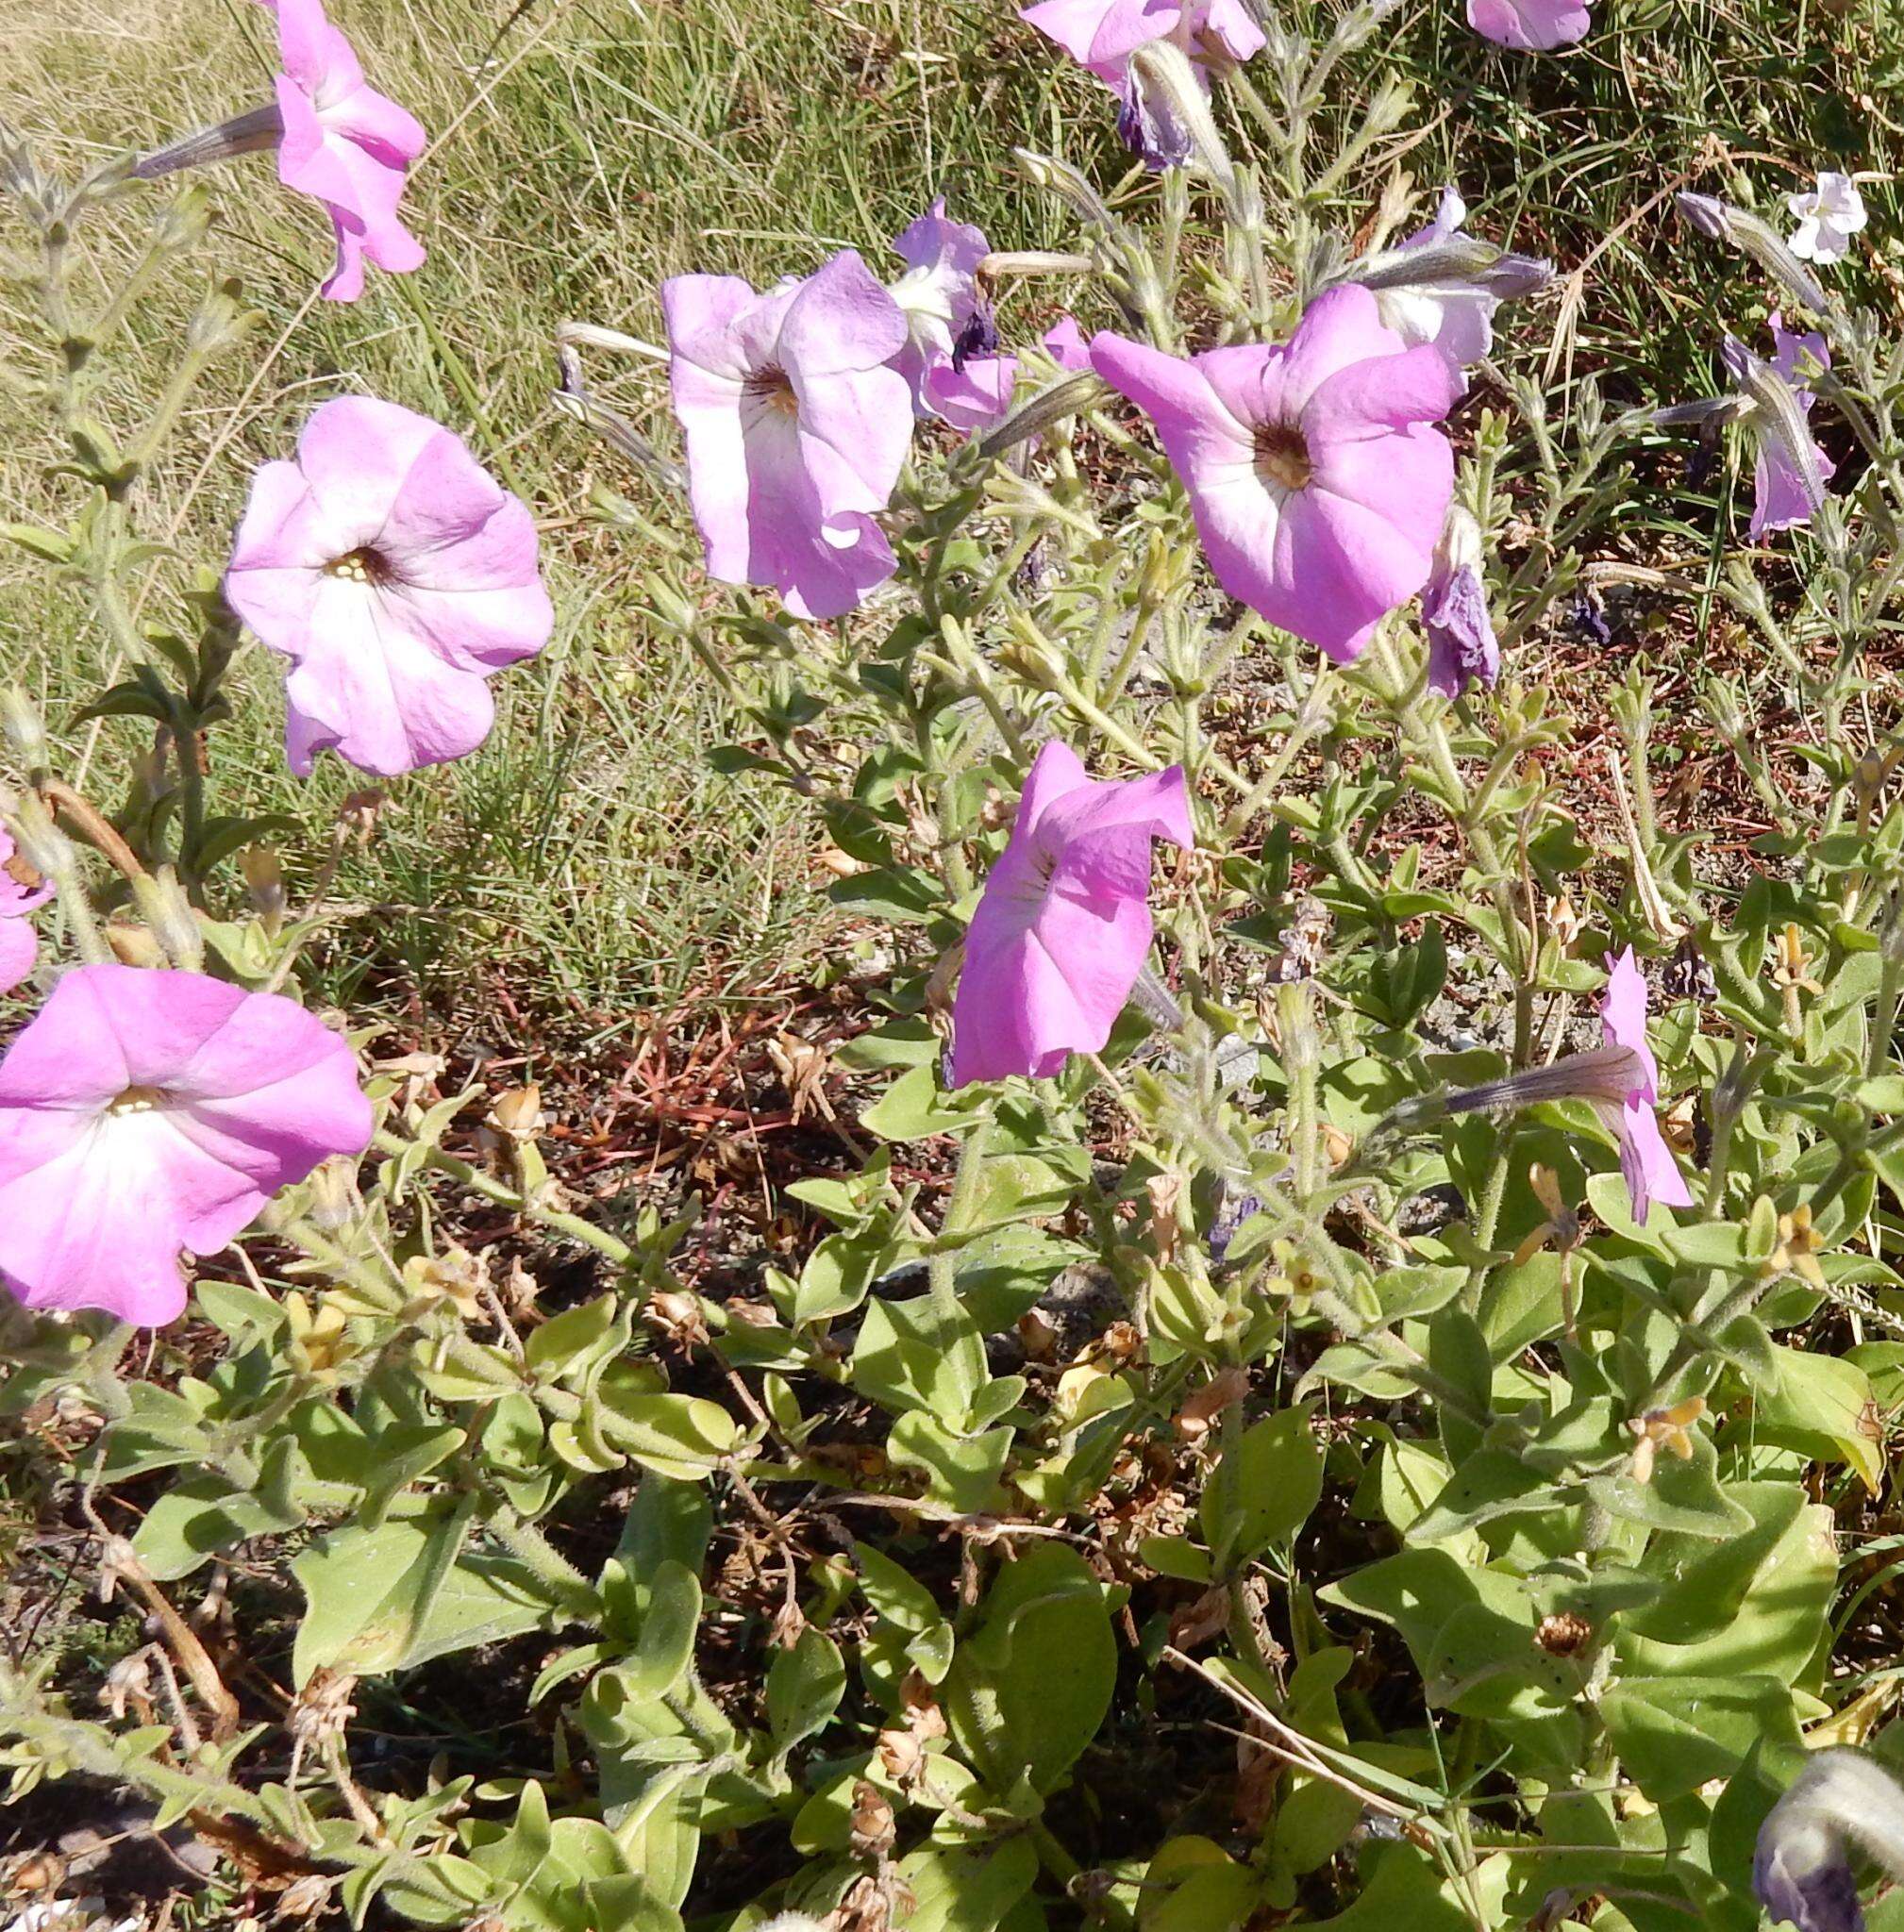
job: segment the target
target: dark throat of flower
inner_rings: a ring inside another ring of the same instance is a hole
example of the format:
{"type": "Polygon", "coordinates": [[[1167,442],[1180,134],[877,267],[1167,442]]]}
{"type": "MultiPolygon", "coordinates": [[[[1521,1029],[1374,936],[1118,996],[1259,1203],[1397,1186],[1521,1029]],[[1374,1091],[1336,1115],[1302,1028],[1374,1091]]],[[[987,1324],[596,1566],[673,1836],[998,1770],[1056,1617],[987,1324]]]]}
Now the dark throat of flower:
{"type": "Polygon", "coordinates": [[[785,370],[777,365],[769,364],[754,372],[743,382],[743,393],[749,400],[790,416],[797,416],[799,405],[792,381],[785,370]]]}
{"type": "Polygon", "coordinates": [[[374,546],[364,545],[332,559],[324,566],[325,575],[373,587],[380,587],[393,580],[395,574],[387,558],[374,546]]]}
{"type": "Polygon", "coordinates": [[[1312,463],[1304,436],[1296,425],[1284,423],[1267,423],[1256,426],[1253,442],[1255,473],[1263,482],[1287,491],[1298,491],[1308,486],[1312,476],[1312,463]]]}

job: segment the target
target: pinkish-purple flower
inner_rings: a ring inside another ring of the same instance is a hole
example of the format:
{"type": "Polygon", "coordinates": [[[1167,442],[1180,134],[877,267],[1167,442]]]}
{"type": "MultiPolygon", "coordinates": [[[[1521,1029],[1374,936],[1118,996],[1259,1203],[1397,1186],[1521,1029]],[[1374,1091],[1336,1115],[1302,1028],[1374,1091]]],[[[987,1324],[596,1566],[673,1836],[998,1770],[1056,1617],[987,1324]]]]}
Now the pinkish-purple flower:
{"type": "Polygon", "coordinates": [[[336,231],[337,261],[320,292],[333,301],[355,301],[363,290],[365,258],[387,272],[409,272],[423,264],[425,252],[396,213],[409,165],[424,152],[426,133],[409,112],[369,86],[350,42],[327,20],[321,0],[275,0],[282,68],[274,84],[283,129],[278,154],[279,180],[325,204],[336,231]]]}
{"type": "Polygon", "coordinates": [[[1424,587],[1451,498],[1454,468],[1451,445],[1434,425],[1460,396],[1460,374],[1437,348],[1408,347],[1378,321],[1375,295],[1357,284],[1329,289],[1311,304],[1287,344],[1215,348],[1184,360],[1114,334],[1097,334],[1090,351],[1097,374],[1146,411],[1189,496],[1202,544],[1221,586],[1278,626],[1318,645],[1338,661],[1353,660],[1381,619],[1424,587]]]}
{"type": "Polygon", "coordinates": [[[1754,445],[1754,508],[1748,532],[1755,542],[1767,533],[1804,525],[1822,504],[1836,465],[1812,436],[1807,421],[1815,400],[1809,386],[1811,370],[1829,367],[1829,351],[1822,335],[1786,330],[1777,310],[1767,319],[1775,348],[1769,363],[1729,336],[1722,346],[1722,357],[1748,406],[1743,418],[1754,445]]]}
{"type": "Polygon", "coordinates": [[[989,874],[970,925],[954,1006],[953,1083],[1058,1073],[1068,1054],[1102,1048],[1143,968],[1154,928],[1147,902],[1152,841],[1161,837],[1187,849],[1194,842],[1182,768],[1131,780],[1094,781],[1075,753],[1055,740],[1042,749],[1028,773],[1010,841],[989,874]]]}
{"type": "Polygon", "coordinates": [[[280,1188],[302,1179],[328,1156],[359,1154],[370,1141],[373,1120],[348,1043],[290,999],[247,991],[198,974],[99,964],[69,971],[0,1061],[0,1277],[29,1308],[103,1308],[125,1320],[152,1326],[174,1320],[186,1301],[180,1252],[208,1257],[225,1247],[280,1188]]]}
{"type": "Polygon", "coordinates": [[[673,403],[686,438],[692,503],[710,575],[727,582],[771,586],[796,616],[828,619],[852,609],[894,570],[894,555],[874,517],[886,507],[910,446],[913,416],[909,380],[894,364],[910,341],[906,316],[854,251],[838,254],[811,276],[758,294],[740,277],[692,275],[669,279],[660,291],[668,329],[673,403]]]}
{"type": "Polygon", "coordinates": [[[1609,980],[1600,1005],[1605,1044],[1596,1056],[1577,1056],[1577,1059],[1607,1058],[1609,1079],[1588,1095],[1618,1138],[1622,1169],[1636,1220],[1643,1224],[1654,1200],[1671,1207],[1690,1207],[1694,1200],[1660,1129],[1654,1110],[1658,1098],[1658,1066],[1646,1040],[1647,989],[1629,945],[1620,956],[1607,958],[1609,980]]]}
{"type": "Polygon", "coordinates": [[[1581,40],[1591,27],[1591,12],[1582,0],[1467,0],[1467,17],[1471,28],[1501,45],[1522,51],[1550,51],[1581,40]]]}
{"type": "Polygon", "coordinates": [[[1174,106],[1145,86],[1130,57],[1156,42],[1168,42],[1188,58],[1206,91],[1211,70],[1246,61],[1265,45],[1265,32],[1242,0],[1039,0],[1020,16],[1051,39],[1120,97],[1119,129],[1127,145],[1154,168],[1180,165],[1192,152],[1190,136],[1174,106]]]}
{"type": "Polygon", "coordinates": [[[1090,350],[1075,319],[1066,313],[1042,338],[1044,347],[1059,366],[1073,373],[1084,373],[1092,368],[1090,350]]]}
{"type": "Polygon", "coordinates": [[[316,752],[332,748],[350,764],[385,776],[463,756],[484,741],[494,720],[487,678],[539,651],[551,635],[554,612],[539,574],[537,535],[529,508],[490,476],[457,435],[427,418],[388,402],[352,395],[326,403],[307,420],[294,460],[267,461],[255,476],[225,582],[229,603],[267,645],[288,658],[286,743],[292,770],[308,774],[316,752]]]}
{"type": "Polygon", "coordinates": [[[989,355],[997,343],[977,276],[977,266],[991,251],[985,235],[976,226],[947,220],[944,195],[894,240],[894,248],[908,263],[908,272],[888,289],[906,320],[907,337],[894,362],[911,389],[915,412],[922,416],[938,413],[927,391],[933,373],[964,362],[969,357],[989,355]]]}
{"type": "Polygon", "coordinates": [[[51,900],[55,890],[50,881],[41,879],[18,855],[14,840],[0,826],[0,993],[12,991],[32,973],[38,951],[37,935],[28,916],[51,900]]]}
{"type": "Polygon", "coordinates": [[[932,411],[951,426],[970,436],[994,426],[1011,408],[1018,361],[1014,356],[1005,355],[972,358],[960,363],[948,362],[929,372],[924,392],[932,411]]]}

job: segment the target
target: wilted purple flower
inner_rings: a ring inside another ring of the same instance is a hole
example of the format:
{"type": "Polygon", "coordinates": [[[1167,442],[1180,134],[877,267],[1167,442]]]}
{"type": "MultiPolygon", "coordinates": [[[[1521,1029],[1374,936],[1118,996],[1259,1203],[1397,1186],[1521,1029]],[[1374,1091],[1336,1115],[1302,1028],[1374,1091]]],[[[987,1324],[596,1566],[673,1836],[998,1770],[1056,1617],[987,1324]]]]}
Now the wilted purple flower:
{"type": "Polygon", "coordinates": [[[1843,173],[1823,172],[1818,175],[1815,192],[1790,195],[1787,204],[1799,225],[1789,239],[1790,250],[1802,260],[1831,264],[1842,259],[1849,249],[1851,238],[1866,226],[1867,216],[1862,198],[1851,176],[1843,173]]]}
{"type": "Polygon", "coordinates": [[[1904,1793],[1893,1774],[1858,1750],[1829,1747],[1814,1752],[1761,1824],[1755,1850],[1752,1889],[1774,1924],[1790,1923],[1801,1932],[1862,1932],[1865,1921],[1849,1857],[1853,1843],[1870,1852],[1892,1876],[1904,1876],[1904,1793]]]}
{"type": "Polygon", "coordinates": [[[1500,673],[1500,654],[1491,619],[1482,570],[1483,558],[1480,527],[1465,507],[1452,507],[1422,598],[1422,614],[1428,645],[1428,686],[1445,697],[1456,698],[1476,682],[1492,687],[1500,673]]]}
{"type": "Polygon", "coordinates": [[[1040,0],[1020,16],[1047,35],[1120,96],[1119,131],[1127,145],[1156,170],[1187,162],[1195,145],[1184,108],[1132,59],[1142,50],[1166,44],[1188,58],[1197,85],[1207,92],[1211,69],[1245,61],[1263,47],[1266,35],[1242,0],[1040,0]]]}
{"type": "Polygon", "coordinates": [[[1457,190],[1445,187],[1434,220],[1395,247],[1353,263],[1344,277],[1361,283],[1376,294],[1380,320],[1408,344],[1430,343],[1441,349],[1458,368],[1478,362],[1492,349],[1494,314],[1503,301],[1533,295],[1552,279],[1552,266],[1545,259],[1507,253],[1461,230],[1468,210],[1457,190]]]}
{"type": "Polygon", "coordinates": [[[1755,442],[1755,502],[1748,532],[1755,542],[1767,533],[1804,525],[1823,504],[1835,465],[1812,437],[1807,420],[1815,399],[1809,388],[1808,367],[1829,368],[1829,349],[1816,333],[1787,331],[1777,310],[1767,319],[1776,349],[1769,363],[1729,335],[1722,344],[1722,358],[1746,406],[1741,416],[1755,442]]]}
{"type": "Polygon", "coordinates": [[[924,416],[935,413],[927,396],[927,381],[933,371],[945,365],[961,366],[965,356],[990,354],[997,342],[976,275],[979,264],[991,251],[986,236],[977,227],[946,219],[944,196],[941,196],[893,242],[895,250],[909,264],[908,271],[887,291],[905,317],[906,341],[891,362],[910,385],[915,413],[924,416]]]}

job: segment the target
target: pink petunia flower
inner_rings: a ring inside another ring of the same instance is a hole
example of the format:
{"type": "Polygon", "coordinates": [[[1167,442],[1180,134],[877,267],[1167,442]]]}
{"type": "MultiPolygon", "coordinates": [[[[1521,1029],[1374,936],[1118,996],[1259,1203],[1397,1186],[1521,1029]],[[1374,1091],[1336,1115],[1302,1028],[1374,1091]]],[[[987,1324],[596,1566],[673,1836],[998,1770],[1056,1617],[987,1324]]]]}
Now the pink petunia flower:
{"type": "Polygon", "coordinates": [[[484,741],[494,721],[487,677],[542,649],[551,634],[554,612],[539,574],[537,535],[528,508],[493,480],[455,433],[408,408],[367,397],[342,397],[319,407],[300,433],[295,461],[273,460],[259,468],[238,532],[225,584],[227,600],[265,643],[292,660],[286,686],[288,758],[293,772],[306,775],[317,752],[330,748],[360,769],[387,776],[460,757],[484,741]]]}
{"type": "Polygon", "coordinates": [[[1379,620],[1424,587],[1452,493],[1454,467],[1451,446],[1433,425],[1460,396],[1460,374],[1434,346],[1406,347],[1378,318],[1376,299],[1366,288],[1345,283],[1315,299],[1287,344],[1224,346],[1183,360],[1114,334],[1099,333],[1091,343],[1092,362],[1099,375],[1145,410],[1189,495],[1202,544],[1219,584],[1278,626],[1315,643],[1340,662],[1356,658],[1379,620]]]}
{"type": "Polygon", "coordinates": [[[1550,51],[1580,41],[1591,28],[1591,12],[1582,0],[1467,0],[1467,18],[1471,28],[1501,45],[1522,51],[1550,51]]]}
{"type": "Polygon", "coordinates": [[[368,86],[351,43],[326,18],[321,0],[275,0],[282,67],[274,83],[284,130],[278,151],[278,176],[286,186],[324,202],[332,219],[337,243],[337,264],[320,291],[333,301],[356,301],[363,289],[365,258],[390,273],[410,272],[422,264],[426,253],[396,214],[409,165],[423,153],[426,131],[407,110],[368,86]]]}
{"type": "Polygon", "coordinates": [[[1211,68],[1245,62],[1265,45],[1264,31],[1242,0],[1042,0],[1021,11],[1021,18],[1048,36],[1120,97],[1119,131],[1127,144],[1153,168],[1179,165],[1189,158],[1192,142],[1169,101],[1153,97],[1131,62],[1131,55],[1151,44],[1165,41],[1189,58],[1206,90],[1211,68]]]}
{"type": "Polygon", "coordinates": [[[100,964],[69,971],[0,1061],[0,1277],[29,1308],[104,1308],[122,1319],[153,1326],[174,1320],[187,1298],[179,1253],[210,1256],[227,1245],[278,1189],[306,1177],[326,1157],[360,1154],[370,1141],[373,1120],[348,1043],[290,999],[247,991],[194,973],[100,964]]]}
{"type": "Polygon", "coordinates": [[[27,916],[49,902],[56,891],[50,881],[36,879],[33,871],[18,858],[14,840],[0,826],[0,994],[13,991],[32,973],[38,951],[37,934],[27,916]]]}
{"type": "Polygon", "coordinates": [[[910,384],[917,415],[938,414],[927,393],[930,377],[937,372],[962,364],[968,357],[990,355],[998,342],[976,275],[978,265],[991,251],[986,237],[977,227],[946,219],[944,196],[941,196],[894,242],[894,250],[909,263],[908,272],[887,290],[905,317],[908,338],[893,363],[910,384]]]}
{"type": "Polygon", "coordinates": [[[1044,347],[1059,366],[1073,373],[1084,373],[1092,368],[1090,350],[1075,319],[1066,313],[1042,338],[1044,347]]]}
{"type": "Polygon", "coordinates": [[[1010,410],[1018,364],[1015,357],[1004,355],[949,362],[930,372],[925,385],[926,397],[933,412],[954,428],[971,436],[993,427],[1010,410]]]}
{"type": "Polygon", "coordinates": [[[1438,1105],[1449,1114],[1563,1100],[1583,1100],[1592,1106],[1619,1143],[1621,1165],[1635,1219],[1644,1224],[1654,1201],[1676,1208],[1693,1205],[1691,1193],[1660,1130],[1654,1109],[1658,1100],[1658,1067],[1646,1039],[1647,989],[1629,947],[1617,957],[1607,956],[1609,981],[1601,1001],[1604,1044],[1443,1098],[1438,1105]]]}
{"type": "Polygon", "coordinates": [[[1815,401],[1805,370],[1812,365],[1829,368],[1829,350],[1822,335],[1786,330],[1779,311],[1767,317],[1775,347],[1769,363],[1729,336],[1722,346],[1722,359],[1740,387],[1744,421],[1754,444],[1754,508],[1748,532],[1755,542],[1766,534],[1804,525],[1822,504],[1836,465],[1812,436],[1807,421],[1815,401]]]}
{"type": "Polygon", "coordinates": [[[1144,966],[1153,929],[1147,900],[1151,842],[1161,837],[1187,849],[1194,842],[1182,768],[1131,780],[1094,781],[1075,753],[1055,740],[1041,750],[1028,774],[1010,842],[990,873],[968,931],[954,1007],[953,1085],[1013,1075],[1055,1075],[1069,1053],[1102,1048],[1144,966]]]}
{"type": "Polygon", "coordinates": [[[660,291],[669,341],[673,404],[686,437],[691,498],[710,574],[724,582],[771,586],[797,616],[827,619],[851,610],[894,570],[894,553],[873,517],[885,508],[910,448],[913,414],[908,379],[894,364],[910,341],[906,316],[850,249],[807,278],[757,294],[743,278],[695,275],[672,278],[660,291]]]}

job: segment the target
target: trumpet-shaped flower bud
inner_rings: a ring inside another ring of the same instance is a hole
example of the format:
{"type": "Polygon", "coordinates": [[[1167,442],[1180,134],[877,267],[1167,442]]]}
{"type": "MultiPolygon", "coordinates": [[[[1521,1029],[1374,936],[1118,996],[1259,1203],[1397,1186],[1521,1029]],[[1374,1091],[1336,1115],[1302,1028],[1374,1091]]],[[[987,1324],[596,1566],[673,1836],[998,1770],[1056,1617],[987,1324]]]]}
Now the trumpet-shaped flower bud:
{"type": "Polygon", "coordinates": [[[1493,686],[1500,672],[1500,656],[1487,600],[1480,528],[1465,507],[1453,506],[1422,597],[1422,615],[1428,644],[1428,686],[1445,697],[1456,698],[1475,683],[1493,686]]]}
{"type": "Polygon", "coordinates": [[[1187,849],[1194,841],[1181,767],[1133,780],[1094,781],[1071,749],[1054,740],[1041,750],[1028,774],[1010,841],[989,875],[969,929],[954,1007],[953,1085],[1016,1074],[1052,1076],[1070,1054],[1102,1048],[1144,966],[1153,930],[1147,901],[1151,841],[1161,837],[1187,849]]]}
{"type": "Polygon", "coordinates": [[[1869,1853],[1893,1877],[1904,1877],[1904,1790],[1892,1774],[1858,1751],[1832,1747],[1815,1752],[1762,1822],[1754,1852],[1753,1890],[1773,1924],[1790,1923],[1801,1932],[1863,1932],[1864,1917],[1850,1859],[1854,1845],[1869,1853]]]}
{"type": "Polygon", "coordinates": [[[539,575],[537,533],[528,508],[493,480],[453,431],[399,406],[366,397],[342,397],[317,408],[300,434],[295,461],[271,461],[257,472],[224,587],[231,605],[266,644],[289,658],[286,741],[292,770],[306,775],[317,752],[331,748],[359,768],[386,776],[465,755],[487,738],[495,715],[486,681],[494,673],[541,650],[552,633],[553,609],[539,575]]]}
{"type": "Polygon", "coordinates": [[[672,402],[686,435],[691,499],[710,575],[727,582],[772,586],[797,617],[827,618],[851,610],[895,568],[893,551],[874,518],[887,504],[910,447],[912,413],[908,379],[894,364],[910,341],[906,315],[850,249],[807,278],[757,293],[740,277],[695,275],[672,278],[660,291],[669,339],[672,402]]]}
{"type": "Polygon", "coordinates": [[[1710,195],[1681,191],[1674,199],[1680,217],[1698,233],[1740,250],[1780,282],[1801,305],[1819,313],[1827,308],[1823,287],[1781,237],[1758,216],[1710,195]]]}
{"type": "Polygon", "coordinates": [[[922,416],[938,413],[927,394],[927,383],[935,370],[962,367],[968,358],[992,354],[997,342],[976,274],[991,248],[980,228],[948,220],[943,195],[894,241],[894,250],[909,263],[908,272],[887,291],[903,314],[908,335],[892,363],[910,385],[915,412],[922,416]]]}
{"type": "Polygon", "coordinates": [[[347,1042],[290,999],[247,991],[195,973],[103,964],[70,971],[0,1060],[0,1277],[29,1308],[105,1308],[124,1320],[155,1326],[175,1318],[186,1301],[179,1254],[214,1255],[250,1222],[275,1191],[308,1175],[327,1156],[359,1154],[369,1142],[373,1118],[347,1042]]]}
{"type": "Polygon", "coordinates": [[[1467,20],[1473,29],[1500,45],[1521,51],[1549,51],[1580,41],[1591,28],[1591,12],[1582,0],[1467,0],[1467,20]]]}
{"type": "Polygon", "coordinates": [[[1789,195],[1787,205],[1792,214],[1798,218],[1798,225],[1789,239],[1790,251],[1801,260],[1831,264],[1844,258],[1849,248],[1852,237],[1864,229],[1868,216],[1859,189],[1848,175],[1833,172],[1820,172],[1813,192],[1789,195]]]}
{"type": "Polygon", "coordinates": [[[1459,375],[1438,349],[1408,346],[1379,321],[1374,294],[1347,283],[1327,291],[1311,305],[1287,344],[1224,346],[1183,360],[1115,334],[1099,333],[1091,345],[1098,375],[1145,410],[1189,494],[1203,548],[1222,587],[1278,625],[1316,644],[1340,662],[1356,658],[1378,622],[1426,584],[1452,493],[1453,451],[1435,425],[1459,395],[1459,375]]]}
{"type": "Polygon", "coordinates": [[[1434,221],[1399,244],[1353,264],[1346,276],[1374,291],[1381,322],[1408,344],[1433,343],[1458,366],[1472,365],[1492,351],[1494,316],[1502,302],[1532,295],[1552,281],[1552,265],[1545,259],[1508,253],[1461,231],[1468,211],[1457,190],[1445,188],[1434,221]]]}

